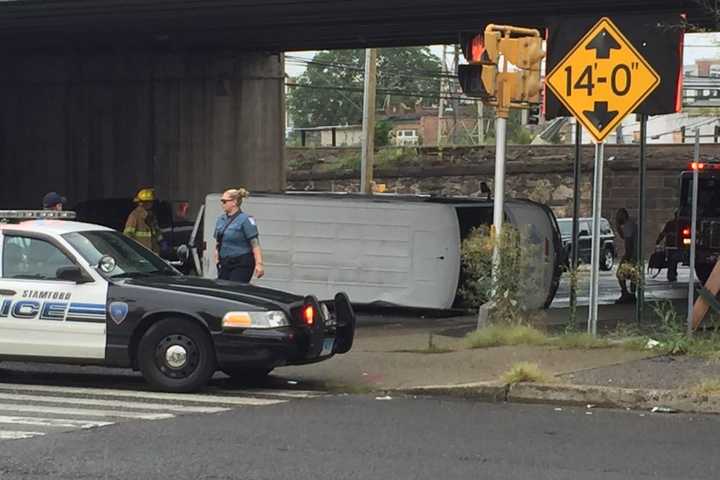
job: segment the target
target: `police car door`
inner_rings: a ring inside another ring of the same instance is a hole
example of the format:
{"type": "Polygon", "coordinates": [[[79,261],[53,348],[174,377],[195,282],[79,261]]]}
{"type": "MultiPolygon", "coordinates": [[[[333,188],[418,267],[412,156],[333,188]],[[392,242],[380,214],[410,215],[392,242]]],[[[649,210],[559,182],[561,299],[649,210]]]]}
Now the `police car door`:
{"type": "Polygon", "coordinates": [[[105,334],[107,283],[99,275],[92,275],[64,248],[50,237],[24,232],[12,233],[6,229],[2,237],[2,269],[0,279],[0,355],[38,357],[44,358],[105,359],[106,334],[105,334]],[[79,282],[58,279],[59,268],[79,266],[85,279],[79,282]]]}

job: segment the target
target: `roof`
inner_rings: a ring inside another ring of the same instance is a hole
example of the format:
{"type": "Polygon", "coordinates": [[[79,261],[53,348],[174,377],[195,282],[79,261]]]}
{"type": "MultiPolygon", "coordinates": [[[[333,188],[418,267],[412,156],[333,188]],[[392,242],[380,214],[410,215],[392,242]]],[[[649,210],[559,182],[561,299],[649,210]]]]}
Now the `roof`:
{"type": "Polygon", "coordinates": [[[31,220],[18,223],[10,223],[0,224],[0,231],[29,232],[43,233],[51,235],[62,235],[67,233],[71,233],[87,231],[114,231],[111,229],[103,226],[87,223],[62,220],[31,220]]]}

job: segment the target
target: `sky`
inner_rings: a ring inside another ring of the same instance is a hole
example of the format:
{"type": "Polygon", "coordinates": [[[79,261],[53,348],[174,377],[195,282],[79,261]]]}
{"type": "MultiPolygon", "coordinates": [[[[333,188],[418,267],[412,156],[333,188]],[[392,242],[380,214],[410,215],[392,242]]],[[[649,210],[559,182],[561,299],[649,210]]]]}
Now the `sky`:
{"type": "MultiPolygon", "coordinates": [[[[720,59],[720,33],[694,33],[685,35],[685,44],[683,65],[693,65],[697,59],[711,59],[716,58],[720,59]]],[[[304,67],[295,64],[287,63],[286,70],[289,75],[294,77],[300,75],[304,71],[304,67]]],[[[316,52],[314,51],[307,51],[303,52],[291,52],[292,57],[301,57],[308,60],[312,59],[316,52]]],[[[441,57],[443,47],[440,45],[432,45],[431,50],[436,56],[441,57]]]]}

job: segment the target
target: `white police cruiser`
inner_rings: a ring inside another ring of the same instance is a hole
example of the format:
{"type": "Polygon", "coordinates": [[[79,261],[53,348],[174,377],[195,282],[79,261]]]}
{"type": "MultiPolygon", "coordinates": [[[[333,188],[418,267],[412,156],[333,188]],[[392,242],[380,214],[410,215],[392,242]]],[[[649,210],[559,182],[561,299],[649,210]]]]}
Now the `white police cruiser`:
{"type": "Polygon", "coordinates": [[[320,302],[313,296],[302,297],[279,291],[231,282],[184,276],[155,254],[118,232],[101,226],[74,222],[74,212],[36,211],[0,211],[0,360],[90,364],[138,369],[155,389],[179,392],[193,391],[204,386],[217,369],[236,377],[262,377],[278,366],[316,362],[350,350],[354,337],[355,317],[347,295],[338,292],[333,301],[320,302]]]}

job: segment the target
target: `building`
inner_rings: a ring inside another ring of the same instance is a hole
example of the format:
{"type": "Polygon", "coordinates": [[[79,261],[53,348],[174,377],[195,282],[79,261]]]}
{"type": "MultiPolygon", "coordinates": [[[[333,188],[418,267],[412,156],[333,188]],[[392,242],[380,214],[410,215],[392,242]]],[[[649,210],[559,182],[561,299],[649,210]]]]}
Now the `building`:
{"type": "Polygon", "coordinates": [[[314,147],[356,146],[361,145],[362,139],[362,125],[346,125],[342,126],[325,126],[302,128],[290,128],[287,135],[289,144],[296,144],[301,146],[314,147]]]}

